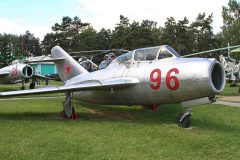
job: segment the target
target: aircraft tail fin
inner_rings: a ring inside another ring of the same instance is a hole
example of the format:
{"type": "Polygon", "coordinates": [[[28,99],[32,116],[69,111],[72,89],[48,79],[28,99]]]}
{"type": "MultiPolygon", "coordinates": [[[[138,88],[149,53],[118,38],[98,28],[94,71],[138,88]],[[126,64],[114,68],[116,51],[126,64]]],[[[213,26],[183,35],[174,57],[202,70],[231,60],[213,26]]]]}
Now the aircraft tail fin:
{"type": "Polygon", "coordinates": [[[55,62],[57,69],[59,75],[62,81],[66,81],[74,77],[83,73],[87,73],[88,71],[85,69],[76,61],[66,52],[60,47],[58,46],[56,46],[52,48],[51,52],[51,56],[55,59],[63,59],[55,62]]]}

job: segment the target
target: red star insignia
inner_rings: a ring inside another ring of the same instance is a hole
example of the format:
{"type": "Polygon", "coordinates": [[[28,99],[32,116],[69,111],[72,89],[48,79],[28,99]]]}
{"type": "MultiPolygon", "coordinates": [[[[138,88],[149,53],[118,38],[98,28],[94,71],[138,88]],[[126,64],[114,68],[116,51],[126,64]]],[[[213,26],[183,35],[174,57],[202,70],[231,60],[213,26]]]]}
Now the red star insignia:
{"type": "Polygon", "coordinates": [[[68,64],[66,68],[66,74],[70,74],[71,72],[71,66],[68,64]]]}

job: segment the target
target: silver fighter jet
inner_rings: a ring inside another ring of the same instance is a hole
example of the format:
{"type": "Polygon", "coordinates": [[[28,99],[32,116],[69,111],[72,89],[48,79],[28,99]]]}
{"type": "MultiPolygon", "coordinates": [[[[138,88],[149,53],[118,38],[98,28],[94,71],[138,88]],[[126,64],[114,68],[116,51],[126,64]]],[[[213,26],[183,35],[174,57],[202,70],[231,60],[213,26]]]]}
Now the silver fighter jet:
{"type": "Polygon", "coordinates": [[[49,79],[49,78],[39,75],[35,75],[34,73],[34,69],[29,65],[20,60],[14,60],[11,65],[5,67],[0,69],[0,84],[11,84],[22,83],[22,85],[20,89],[23,90],[25,89],[25,82],[30,80],[31,78],[32,80],[29,87],[31,89],[35,88],[35,81],[36,79],[40,79],[44,80],[45,79],[49,79]]]}
{"type": "Polygon", "coordinates": [[[43,88],[20,91],[1,92],[0,97],[5,97],[32,94],[62,92],[66,92],[66,98],[63,107],[63,114],[67,117],[72,117],[74,114],[74,109],[72,103],[72,98],[89,103],[112,105],[140,105],[155,108],[162,104],[182,103],[183,106],[187,108],[185,113],[180,113],[177,117],[178,124],[183,127],[190,127],[191,106],[213,102],[215,100],[214,96],[222,91],[225,85],[225,74],[222,65],[214,59],[198,58],[182,58],[174,49],[166,45],[161,46],[137,49],[124,54],[114,59],[106,68],[92,72],[86,70],[59,46],[55,46],[51,51],[52,58],[56,64],[59,76],[65,82],[65,86],[43,88]]]}
{"type": "Polygon", "coordinates": [[[21,63],[13,63],[13,64],[0,69],[0,84],[12,84],[21,82],[23,85],[21,88],[22,89],[24,89],[24,84],[25,80],[28,79],[32,78],[33,74],[33,68],[29,65],[21,63]]]}

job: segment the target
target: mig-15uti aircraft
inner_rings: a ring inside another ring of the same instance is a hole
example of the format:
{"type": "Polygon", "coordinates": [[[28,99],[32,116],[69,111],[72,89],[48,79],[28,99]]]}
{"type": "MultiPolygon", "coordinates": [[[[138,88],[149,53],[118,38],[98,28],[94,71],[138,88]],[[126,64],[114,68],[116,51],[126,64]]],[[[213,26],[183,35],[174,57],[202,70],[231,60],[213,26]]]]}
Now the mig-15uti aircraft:
{"type": "Polygon", "coordinates": [[[25,89],[25,87],[24,85],[26,80],[33,79],[33,80],[32,84],[31,82],[29,88],[32,89],[35,87],[35,83],[34,80],[37,79],[43,79],[45,78],[39,75],[34,75],[34,71],[32,67],[30,65],[26,64],[19,60],[14,60],[11,65],[4,67],[0,69],[0,84],[9,84],[22,83],[21,90],[25,89]]]}
{"type": "Polygon", "coordinates": [[[74,113],[73,103],[72,98],[89,103],[112,105],[141,105],[147,107],[156,107],[163,104],[181,103],[186,109],[186,113],[180,113],[177,117],[177,122],[179,126],[186,127],[190,127],[191,107],[199,104],[212,103],[215,99],[215,95],[219,93],[224,89],[225,83],[225,73],[221,64],[214,59],[198,58],[182,58],[174,49],[167,45],[136,49],[117,57],[104,69],[98,70],[93,72],[89,72],[85,69],[59,46],[55,46],[51,51],[51,56],[55,63],[61,80],[65,82],[65,86],[50,87],[28,90],[4,92],[0,92],[0,97],[6,97],[22,95],[61,92],[66,92],[66,98],[63,107],[63,112],[66,117],[72,117],[74,113]]]}

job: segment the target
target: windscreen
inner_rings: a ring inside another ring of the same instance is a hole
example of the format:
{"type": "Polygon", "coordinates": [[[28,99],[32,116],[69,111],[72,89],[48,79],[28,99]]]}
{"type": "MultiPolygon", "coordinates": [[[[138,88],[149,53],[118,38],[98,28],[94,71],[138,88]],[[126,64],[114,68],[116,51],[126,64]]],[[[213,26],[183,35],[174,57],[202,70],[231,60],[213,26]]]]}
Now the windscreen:
{"type": "Polygon", "coordinates": [[[152,48],[147,48],[139,49],[135,50],[134,56],[134,60],[139,61],[150,61],[155,60],[157,55],[160,48],[161,47],[150,47],[152,48]]]}
{"type": "Polygon", "coordinates": [[[132,56],[133,52],[132,51],[127,53],[126,53],[116,58],[116,61],[121,62],[123,62],[128,61],[132,59],[132,56]]]}

